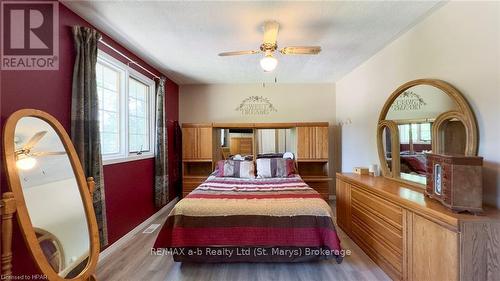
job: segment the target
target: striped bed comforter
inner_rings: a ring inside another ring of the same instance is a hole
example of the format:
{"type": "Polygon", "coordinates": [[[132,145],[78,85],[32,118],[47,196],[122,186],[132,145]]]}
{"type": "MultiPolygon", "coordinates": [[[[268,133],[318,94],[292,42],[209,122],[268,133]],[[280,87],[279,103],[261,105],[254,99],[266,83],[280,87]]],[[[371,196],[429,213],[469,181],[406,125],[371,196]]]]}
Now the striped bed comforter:
{"type": "Polygon", "coordinates": [[[178,202],[169,215],[159,234],[154,246],[155,251],[163,250],[163,252],[173,255],[175,261],[206,262],[296,262],[335,257],[339,264],[342,259],[340,242],[333,223],[331,207],[297,175],[288,178],[246,179],[211,176],[185,198],[178,202]]]}

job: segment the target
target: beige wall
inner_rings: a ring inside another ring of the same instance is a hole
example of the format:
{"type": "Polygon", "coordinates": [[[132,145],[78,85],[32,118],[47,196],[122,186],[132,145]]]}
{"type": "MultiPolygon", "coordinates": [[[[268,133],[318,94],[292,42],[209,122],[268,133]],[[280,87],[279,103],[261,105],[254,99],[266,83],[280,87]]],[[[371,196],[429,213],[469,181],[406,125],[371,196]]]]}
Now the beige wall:
{"type": "Polygon", "coordinates": [[[328,121],[333,123],[335,119],[335,84],[266,84],[266,88],[259,84],[238,84],[212,85],[180,85],[180,122],[283,122],[306,121],[328,121]],[[245,98],[251,96],[261,96],[268,98],[277,110],[268,115],[256,116],[245,116],[235,110],[245,98]]]}
{"type": "Polygon", "coordinates": [[[379,112],[388,96],[400,85],[407,81],[422,78],[435,78],[447,81],[459,89],[469,101],[477,117],[480,134],[479,154],[485,158],[484,181],[485,191],[484,198],[486,202],[500,206],[500,41],[500,2],[449,2],[387,46],[374,56],[336,83],[337,121],[344,121],[350,118],[353,123],[342,126],[342,171],[351,171],[354,166],[366,166],[372,163],[378,163],[376,149],[376,126],[379,112]]]}
{"type": "MultiPolygon", "coordinates": [[[[180,85],[180,123],[205,122],[290,122],[323,121],[330,122],[331,126],[335,124],[335,84],[267,84],[265,88],[260,84],[229,84],[225,85],[180,85]],[[256,116],[245,116],[235,110],[245,98],[256,95],[268,98],[277,110],[268,115],[256,116]]],[[[333,175],[334,167],[333,128],[330,129],[330,174],[333,175]]]]}

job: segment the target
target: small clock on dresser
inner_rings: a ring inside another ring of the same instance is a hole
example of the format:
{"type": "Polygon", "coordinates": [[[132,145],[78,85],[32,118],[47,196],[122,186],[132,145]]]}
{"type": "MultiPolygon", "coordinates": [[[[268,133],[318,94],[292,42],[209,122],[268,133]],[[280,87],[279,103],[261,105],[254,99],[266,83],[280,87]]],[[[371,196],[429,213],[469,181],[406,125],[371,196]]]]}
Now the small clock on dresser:
{"type": "Polygon", "coordinates": [[[454,211],[468,211],[472,213],[482,212],[482,170],[483,158],[475,156],[462,156],[431,154],[427,154],[427,180],[426,195],[439,201],[444,205],[454,211]]]}

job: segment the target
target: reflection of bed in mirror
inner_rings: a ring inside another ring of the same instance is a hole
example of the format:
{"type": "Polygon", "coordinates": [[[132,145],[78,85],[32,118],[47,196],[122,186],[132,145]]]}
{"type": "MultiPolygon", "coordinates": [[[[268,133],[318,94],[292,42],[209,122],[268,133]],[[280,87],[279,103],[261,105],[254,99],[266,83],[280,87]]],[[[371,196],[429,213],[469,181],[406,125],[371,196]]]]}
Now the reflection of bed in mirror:
{"type": "Polygon", "coordinates": [[[403,122],[398,122],[400,141],[400,169],[401,177],[405,179],[416,179],[413,181],[425,183],[426,171],[427,162],[425,153],[432,152],[432,146],[431,142],[432,138],[432,131],[431,133],[432,123],[430,120],[425,120],[419,121],[415,120],[409,123],[403,122]]]}
{"type": "Polygon", "coordinates": [[[426,173],[426,157],[424,153],[406,154],[403,151],[400,155],[401,163],[400,172],[403,173],[418,175],[425,175],[426,173]]]}

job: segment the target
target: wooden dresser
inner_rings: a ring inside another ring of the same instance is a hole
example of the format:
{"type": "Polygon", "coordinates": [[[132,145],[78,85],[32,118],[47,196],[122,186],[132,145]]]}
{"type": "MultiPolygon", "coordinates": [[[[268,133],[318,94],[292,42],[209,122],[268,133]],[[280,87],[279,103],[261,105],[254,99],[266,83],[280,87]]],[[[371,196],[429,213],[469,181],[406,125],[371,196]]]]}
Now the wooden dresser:
{"type": "Polygon", "coordinates": [[[438,202],[424,196],[423,192],[386,178],[342,173],[338,173],[336,182],[337,218],[338,226],[345,231],[393,280],[500,280],[500,210],[485,208],[485,212],[481,215],[456,214],[445,208],[438,202]]]}

